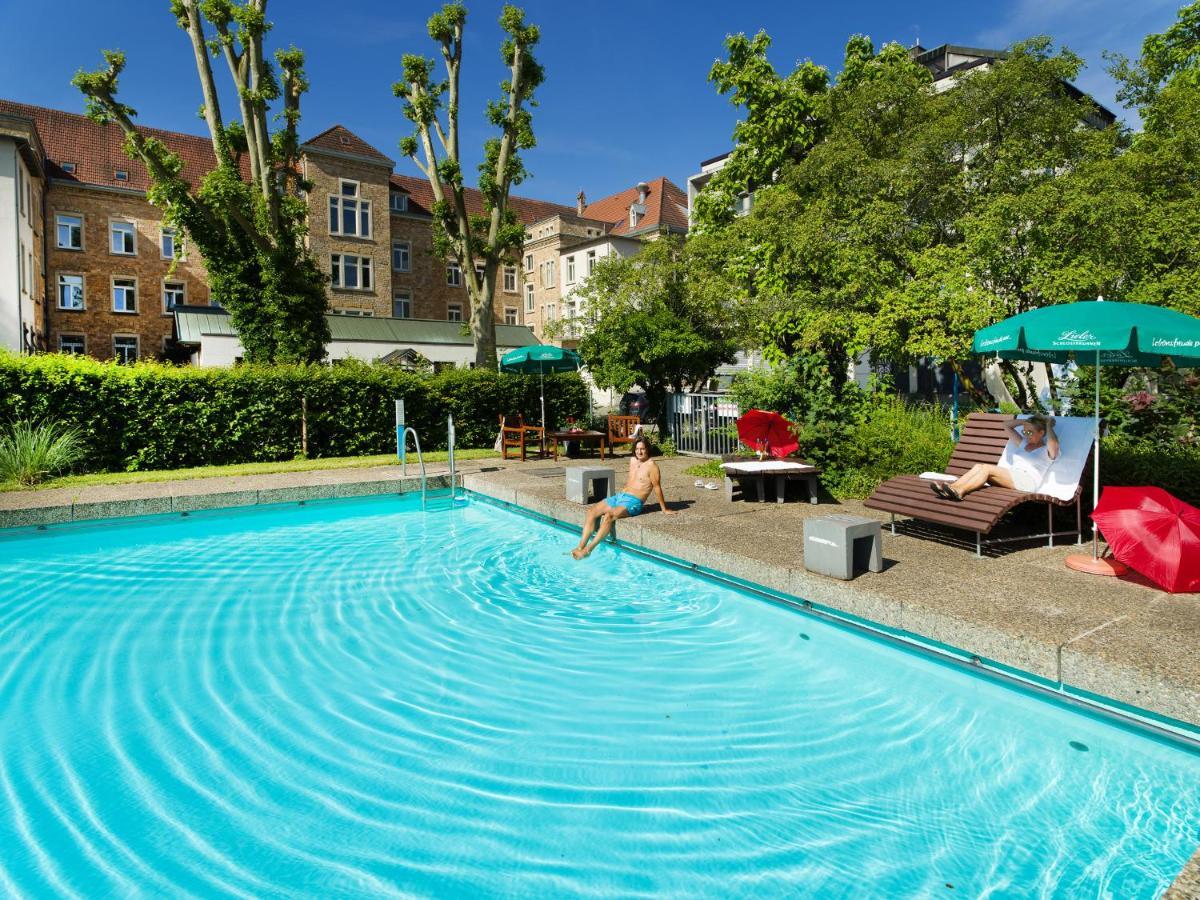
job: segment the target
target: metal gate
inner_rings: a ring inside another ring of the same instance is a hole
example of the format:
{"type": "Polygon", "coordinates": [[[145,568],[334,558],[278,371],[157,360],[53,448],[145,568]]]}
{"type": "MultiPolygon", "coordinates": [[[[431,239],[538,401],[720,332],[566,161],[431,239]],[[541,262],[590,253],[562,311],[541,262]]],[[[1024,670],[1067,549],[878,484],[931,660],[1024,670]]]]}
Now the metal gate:
{"type": "Polygon", "coordinates": [[[736,428],[736,421],[740,414],[737,404],[726,394],[704,393],[674,393],[668,395],[668,412],[669,430],[678,453],[703,456],[719,456],[734,452],[738,444],[736,428]]]}

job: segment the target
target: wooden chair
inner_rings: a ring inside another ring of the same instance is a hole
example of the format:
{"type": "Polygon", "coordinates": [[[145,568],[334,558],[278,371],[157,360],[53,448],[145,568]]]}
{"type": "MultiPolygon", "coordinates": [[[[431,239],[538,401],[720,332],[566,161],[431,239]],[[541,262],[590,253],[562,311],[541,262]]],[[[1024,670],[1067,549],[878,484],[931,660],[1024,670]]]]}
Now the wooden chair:
{"type": "Polygon", "coordinates": [[[607,439],[610,450],[615,456],[617,444],[632,444],[638,435],[638,427],[641,423],[639,416],[609,415],[607,419],[608,434],[607,439]]]}
{"type": "MultiPolygon", "coordinates": [[[[940,498],[930,491],[930,481],[915,475],[901,475],[880,484],[864,503],[866,507],[891,513],[891,527],[894,534],[896,514],[976,533],[976,556],[982,556],[982,545],[1045,536],[1052,547],[1055,536],[1075,536],[1078,541],[1082,534],[1081,495],[1084,478],[1081,474],[1073,499],[1065,501],[1049,495],[1017,491],[993,485],[968,494],[960,502],[940,498]],[[1025,503],[1045,503],[1047,508],[1047,533],[983,540],[1010,510],[1025,503]],[[1075,510],[1076,526],[1074,530],[1055,532],[1053,526],[1053,508],[1073,506],[1075,510]]],[[[1014,417],[1006,414],[975,413],[969,416],[947,466],[946,475],[960,476],[977,463],[997,463],[1008,441],[1009,433],[1003,426],[1014,417]]]]}
{"type": "Polygon", "coordinates": [[[545,429],[541,427],[526,425],[521,414],[499,416],[502,459],[508,460],[510,448],[519,451],[519,459],[523,462],[531,452],[538,458],[544,454],[545,440],[545,429]]]}

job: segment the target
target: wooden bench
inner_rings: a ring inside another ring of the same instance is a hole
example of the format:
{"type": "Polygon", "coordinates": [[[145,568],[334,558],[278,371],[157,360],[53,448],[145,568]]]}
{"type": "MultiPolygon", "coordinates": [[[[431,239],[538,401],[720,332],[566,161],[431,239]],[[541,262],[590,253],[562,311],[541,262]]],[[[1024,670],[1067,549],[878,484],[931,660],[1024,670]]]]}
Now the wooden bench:
{"type": "MultiPolygon", "coordinates": [[[[1081,497],[1083,480],[1082,476],[1072,500],[1063,500],[1047,495],[1024,492],[992,485],[968,494],[960,501],[941,498],[930,489],[931,481],[918,475],[904,475],[890,479],[877,487],[864,505],[870,508],[891,513],[891,527],[894,535],[896,514],[976,533],[976,556],[982,556],[982,545],[1043,537],[1053,546],[1054,537],[1074,535],[1079,541],[1082,531],[1081,497]],[[1045,503],[1047,507],[1047,533],[983,540],[1009,511],[1025,503],[1045,503]],[[1076,506],[1076,528],[1072,531],[1053,531],[1053,507],[1067,507],[1076,506]]],[[[1015,417],[1006,414],[974,413],[969,416],[946,469],[946,474],[959,477],[977,463],[997,464],[1009,439],[1009,432],[1004,425],[1015,417]]]]}
{"type": "Polygon", "coordinates": [[[611,415],[607,417],[608,427],[608,433],[607,440],[610,451],[615,455],[617,444],[632,444],[638,435],[638,428],[641,424],[638,416],[611,415]]]}

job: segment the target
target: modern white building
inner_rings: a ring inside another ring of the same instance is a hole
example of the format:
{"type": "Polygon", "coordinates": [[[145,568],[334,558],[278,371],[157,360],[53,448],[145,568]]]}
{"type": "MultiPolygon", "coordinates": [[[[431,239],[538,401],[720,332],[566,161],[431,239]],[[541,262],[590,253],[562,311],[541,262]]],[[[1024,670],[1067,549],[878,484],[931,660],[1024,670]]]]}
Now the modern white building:
{"type": "Polygon", "coordinates": [[[41,160],[43,156],[36,131],[24,119],[0,113],[0,347],[16,352],[36,350],[37,335],[41,333],[41,316],[40,299],[44,293],[43,237],[44,221],[41,160]]]}
{"type": "MultiPolygon", "coordinates": [[[[473,342],[463,323],[452,321],[326,315],[332,336],[327,348],[328,360],[357,359],[366,362],[404,362],[416,359],[417,353],[436,368],[451,367],[467,368],[474,364],[473,342]]],[[[191,363],[202,366],[230,366],[241,361],[244,351],[228,314],[218,307],[176,307],[175,320],[179,344],[191,352],[191,363]]],[[[540,343],[527,326],[497,324],[496,329],[498,355],[519,347],[540,343]]]]}

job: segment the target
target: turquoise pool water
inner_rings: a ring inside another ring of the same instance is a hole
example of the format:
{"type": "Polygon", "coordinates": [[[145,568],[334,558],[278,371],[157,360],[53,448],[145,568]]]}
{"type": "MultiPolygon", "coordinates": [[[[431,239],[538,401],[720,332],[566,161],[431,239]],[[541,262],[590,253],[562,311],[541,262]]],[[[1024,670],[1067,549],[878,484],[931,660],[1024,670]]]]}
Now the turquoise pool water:
{"type": "Polygon", "coordinates": [[[569,559],[570,535],[485,503],[423,515],[412,501],[386,498],[66,528],[0,539],[0,895],[626,896],[1153,897],[1162,892],[1200,842],[1200,756],[608,546],[581,564],[569,559]]]}

